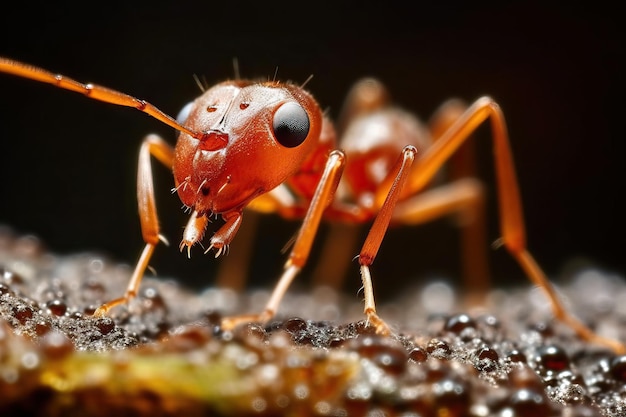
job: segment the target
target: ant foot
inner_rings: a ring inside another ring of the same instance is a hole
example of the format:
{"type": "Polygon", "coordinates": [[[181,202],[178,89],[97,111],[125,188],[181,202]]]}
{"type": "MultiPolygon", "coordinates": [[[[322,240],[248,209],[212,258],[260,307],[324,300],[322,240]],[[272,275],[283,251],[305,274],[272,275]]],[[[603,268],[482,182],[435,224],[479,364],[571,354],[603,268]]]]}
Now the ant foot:
{"type": "Polygon", "coordinates": [[[110,308],[107,303],[94,310],[93,317],[97,318],[101,318],[106,317],[108,312],[110,308]]]}
{"type": "Polygon", "coordinates": [[[93,317],[101,318],[102,317],[106,317],[108,312],[114,307],[120,304],[126,303],[129,299],[129,297],[120,297],[104,304],[97,308],[93,314],[93,317]]]}
{"type": "Polygon", "coordinates": [[[391,334],[391,330],[387,323],[382,319],[373,311],[369,312],[366,312],[367,318],[368,323],[375,327],[376,333],[383,336],[387,336],[391,334]]]}
{"type": "Polygon", "coordinates": [[[261,313],[257,314],[241,315],[231,317],[227,317],[221,320],[221,328],[226,331],[232,331],[236,327],[243,324],[254,323],[258,323],[263,324],[269,321],[273,317],[273,313],[268,310],[266,310],[261,313]]]}

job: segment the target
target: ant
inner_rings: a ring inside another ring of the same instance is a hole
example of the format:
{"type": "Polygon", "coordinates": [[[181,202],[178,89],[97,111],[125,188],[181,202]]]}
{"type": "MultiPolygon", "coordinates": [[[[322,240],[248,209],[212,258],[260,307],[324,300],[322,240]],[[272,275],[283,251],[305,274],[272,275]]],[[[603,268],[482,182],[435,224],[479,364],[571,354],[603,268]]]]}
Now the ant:
{"type": "Polygon", "coordinates": [[[303,219],[282,274],[262,313],[225,318],[221,325],[226,330],[248,321],[266,322],[274,316],[288,287],[306,263],[322,217],[352,223],[373,222],[358,257],[364,292],[364,315],[379,334],[390,334],[390,327],[377,315],[370,269],[390,223],[417,223],[478,204],[481,191],[475,182],[460,180],[445,192],[435,193],[425,189],[442,166],[481,124],[489,120],[493,137],[500,218],[501,237],[499,241],[519,264],[531,281],[543,289],[549,299],[555,317],[569,325],[581,338],[608,346],[617,352],[626,352],[624,344],[597,335],[567,311],[544,273],[526,247],[522,207],[504,115],[498,104],[491,97],[482,97],[460,110],[457,102],[443,106],[436,115],[430,144],[428,131],[411,115],[388,105],[386,91],[379,82],[369,79],[357,83],[348,97],[344,117],[339,124],[344,134],[338,150],[335,129],[311,94],[298,85],[276,81],[261,82],[237,79],[219,83],[185,106],[175,120],[148,102],[95,84],[85,84],[31,65],[0,57],[0,72],[55,85],[108,103],[135,108],[180,131],[174,149],[158,135],[149,135],[143,140],[139,153],[137,188],[139,216],[145,247],[133,272],[124,295],[100,306],[93,314],[100,316],[135,297],[156,245],[161,241],[167,242],[160,234],[155,200],[151,156],[173,171],[176,193],[191,212],[179,249],[190,251],[192,246],[202,240],[211,216],[221,216],[224,222],[212,235],[207,253],[213,249],[217,256],[227,251],[242,222],[244,208],[265,212],[278,212],[282,217],[303,219]]]}

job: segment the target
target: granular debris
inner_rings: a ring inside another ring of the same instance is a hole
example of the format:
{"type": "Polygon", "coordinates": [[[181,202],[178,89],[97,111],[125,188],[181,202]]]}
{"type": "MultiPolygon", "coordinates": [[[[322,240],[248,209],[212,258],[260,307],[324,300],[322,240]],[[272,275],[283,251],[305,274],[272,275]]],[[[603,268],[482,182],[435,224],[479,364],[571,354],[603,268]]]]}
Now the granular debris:
{"type": "MultiPolygon", "coordinates": [[[[122,294],[132,270],[95,254],[60,256],[46,252],[35,238],[15,236],[7,229],[0,229],[0,415],[58,416],[65,415],[97,416],[128,415],[305,416],[506,417],[559,417],[626,416],[626,357],[581,341],[565,326],[552,320],[546,300],[528,288],[491,292],[482,308],[460,308],[440,312],[438,307],[461,298],[451,287],[442,292],[443,283],[426,284],[379,310],[394,327],[395,336],[381,337],[361,317],[360,301],[322,288],[305,295],[289,293],[276,320],[264,326],[252,323],[226,333],[219,326],[221,316],[248,312],[267,293],[240,294],[213,288],[197,293],[182,289],[176,282],[145,278],[140,295],[127,306],[115,307],[108,318],[94,318],[91,313],[103,302],[122,294]],[[443,294],[447,302],[433,302],[434,294],[443,294]],[[420,302],[426,293],[430,303],[420,302]],[[332,319],[323,315],[332,310],[332,319]]],[[[570,286],[558,287],[581,318],[608,336],[626,340],[626,286],[623,279],[595,270],[578,271],[570,286]]]]}

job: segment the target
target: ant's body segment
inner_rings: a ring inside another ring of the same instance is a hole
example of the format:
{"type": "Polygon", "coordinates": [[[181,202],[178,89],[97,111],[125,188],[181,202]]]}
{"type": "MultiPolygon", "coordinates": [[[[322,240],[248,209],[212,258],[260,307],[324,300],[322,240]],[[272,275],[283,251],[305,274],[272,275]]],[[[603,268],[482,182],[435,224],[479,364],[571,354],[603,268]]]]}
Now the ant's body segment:
{"type": "Polygon", "coordinates": [[[146,244],[123,296],[106,303],[96,310],[96,315],[104,315],[112,308],[134,298],[157,243],[161,240],[154,194],[151,156],[173,171],[175,191],[191,213],[179,248],[188,250],[203,239],[210,216],[219,215],[225,221],[208,240],[218,256],[225,251],[239,230],[245,208],[263,212],[277,212],[283,217],[303,220],[282,274],[262,313],[223,319],[222,326],[227,329],[248,321],[265,322],[274,316],[287,289],[306,262],[322,218],[353,223],[373,222],[358,257],[363,284],[366,316],[379,333],[389,334],[390,328],[376,313],[370,269],[390,223],[415,224],[455,212],[475,210],[482,202],[482,190],[475,180],[459,179],[443,188],[425,189],[442,166],[484,121],[489,120],[493,137],[500,218],[501,242],[533,282],[545,291],[551,303],[555,317],[566,323],[582,338],[607,345],[619,353],[626,350],[621,343],[600,337],[571,315],[563,306],[552,286],[527,249],[521,203],[504,116],[497,103],[488,97],[481,97],[469,106],[462,106],[456,101],[447,102],[436,114],[427,128],[412,116],[387,104],[387,93],[378,81],[369,79],[358,82],[349,96],[337,128],[341,138],[337,143],[335,129],[312,96],[300,86],[279,82],[227,81],[210,88],[186,107],[175,120],[145,101],[100,86],[81,83],[20,62],[0,57],[0,71],[51,84],[109,103],[137,108],[180,132],[174,149],[156,134],[147,136],[140,147],[137,184],[138,206],[143,239],[146,244]]]}

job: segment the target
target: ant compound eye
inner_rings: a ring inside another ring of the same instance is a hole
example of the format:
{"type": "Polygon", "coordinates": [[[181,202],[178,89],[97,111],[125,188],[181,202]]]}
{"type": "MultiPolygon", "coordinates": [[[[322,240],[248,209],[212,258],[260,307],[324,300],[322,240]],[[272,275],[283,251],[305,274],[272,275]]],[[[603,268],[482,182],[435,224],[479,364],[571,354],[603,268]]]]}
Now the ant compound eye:
{"type": "Polygon", "coordinates": [[[287,102],[277,109],[274,115],[273,124],[273,128],[274,134],[278,142],[285,147],[292,148],[300,145],[306,138],[309,132],[310,124],[308,115],[304,109],[296,102],[287,102]]]}
{"type": "Polygon", "coordinates": [[[187,119],[193,107],[194,102],[192,101],[183,106],[183,107],[178,114],[176,118],[176,120],[179,124],[183,124],[187,119]]]}

